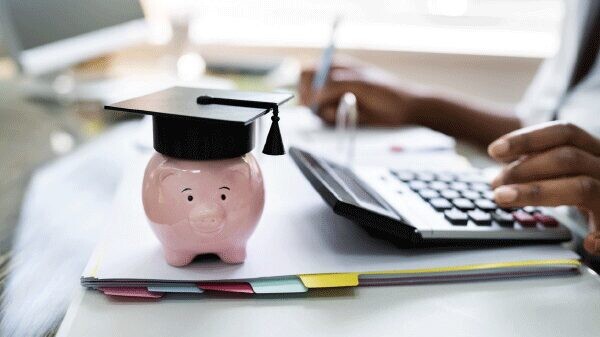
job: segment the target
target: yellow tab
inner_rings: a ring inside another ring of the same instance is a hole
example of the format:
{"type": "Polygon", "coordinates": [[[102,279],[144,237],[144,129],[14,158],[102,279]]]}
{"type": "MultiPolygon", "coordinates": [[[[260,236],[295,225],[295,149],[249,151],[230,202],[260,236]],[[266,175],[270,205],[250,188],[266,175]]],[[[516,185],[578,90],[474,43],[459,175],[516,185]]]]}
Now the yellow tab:
{"type": "Polygon", "coordinates": [[[578,260],[572,259],[557,259],[553,260],[532,260],[513,262],[492,263],[445,267],[421,269],[381,271],[359,273],[362,275],[373,274],[371,275],[400,274],[410,274],[431,273],[452,272],[471,271],[476,270],[497,269],[517,267],[530,267],[551,265],[560,266],[569,265],[578,268],[582,263],[578,260]]]}
{"type": "Polygon", "coordinates": [[[332,274],[311,274],[299,275],[300,279],[306,288],[320,288],[337,287],[341,287],[358,286],[358,273],[334,273],[332,274]]]}
{"type": "Polygon", "coordinates": [[[358,286],[358,275],[378,274],[380,275],[389,274],[412,274],[431,273],[454,272],[468,271],[490,269],[498,269],[514,267],[529,267],[549,265],[568,265],[577,268],[581,265],[580,261],[573,259],[558,259],[554,260],[533,260],[513,262],[493,263],[469,265],[419,269],[405,270],[394,270],[356,273],[341,273],[319,274],[310,274],[298,275],[305,287],[310,288],[345,287],[358,286]]]}

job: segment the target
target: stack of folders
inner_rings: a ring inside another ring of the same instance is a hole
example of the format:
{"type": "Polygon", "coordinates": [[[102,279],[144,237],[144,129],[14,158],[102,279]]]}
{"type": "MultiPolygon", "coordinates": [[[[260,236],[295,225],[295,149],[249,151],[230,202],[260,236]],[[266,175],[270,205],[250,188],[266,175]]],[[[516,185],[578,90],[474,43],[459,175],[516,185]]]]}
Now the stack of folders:
{"type": "Polygon", "coordinates": [[[184,267],[172,267],[165,262],[160,245],[147,223],[141,202],[141,188],[144,166],[148,159],[148,155],[139,155],[124,177],[114,202],[114,211],[107,220],[107,231],[99,243],[81,277],[83,287],[99,290],[108,295],[119,296],[159,298],[166,293],[198,293],[218,291],[254,294],[306,292],[313,288],[416,284],[575,274],[579,272],[580,262],[576,254],[557,245],[542,245],[479,249],[400,249],[387,242],[372,238],[358,226],[334,214],[306,182],[290,158],[282,157],[271,163],[261,163],[265,179],[266,201],[262,218],[248,244],[246,262],[238,265],[225,264],[216,258],[202,257],[184,267]]]}

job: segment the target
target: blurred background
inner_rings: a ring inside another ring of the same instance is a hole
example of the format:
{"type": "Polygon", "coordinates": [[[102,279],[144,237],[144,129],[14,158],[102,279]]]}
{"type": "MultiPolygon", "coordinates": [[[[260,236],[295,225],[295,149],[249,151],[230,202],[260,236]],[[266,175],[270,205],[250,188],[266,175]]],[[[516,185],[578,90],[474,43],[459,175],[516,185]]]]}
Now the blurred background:
{"type": "Polygon", "coordinates": [[[560,0],[349,0],[344,1],[292,0],[168,0],[29,0],[0,0],[0,238],[1,266],[8,260],[14,230],[19,218],[23,197],[33,172],[59,157],[67,155],[120,122],[135,117],[103,112],[103,104],[134,96],[175,84],[258,90],[285,88],[294,90],[301,67],[315,62],[328,42],[332,22],[337,16],[342,19],[337,32],[337,56],[345,55],[378,65],[408,80],[453,90],[472,97],[511,106],[518,102],[541,61],[557,51],[565,4],[560,0]]]}

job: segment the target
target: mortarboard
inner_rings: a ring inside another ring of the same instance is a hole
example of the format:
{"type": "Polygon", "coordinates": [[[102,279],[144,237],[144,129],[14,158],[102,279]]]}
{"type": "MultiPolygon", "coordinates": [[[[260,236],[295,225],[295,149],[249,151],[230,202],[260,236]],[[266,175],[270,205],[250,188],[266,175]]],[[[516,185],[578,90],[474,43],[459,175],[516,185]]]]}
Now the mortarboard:
{"type": "Polygon", "coordinates": [[[271,93],[191,88],[185,87],[173,87],[158,92],[105,106],[107,110],[123,111],[151,115],[153,119],[153,133],[154,147],[156,151],[167,156],[183,159],[196,160],[212,160],[238,157],[250,152],[254,147],[254,122],[260,117],[270,112],[273,113],[271,126],[262,152],[269,155],[280,155],[285,153],[278,124],[278,106],[289,100],[294,96],[288,93],[271,93]]]}

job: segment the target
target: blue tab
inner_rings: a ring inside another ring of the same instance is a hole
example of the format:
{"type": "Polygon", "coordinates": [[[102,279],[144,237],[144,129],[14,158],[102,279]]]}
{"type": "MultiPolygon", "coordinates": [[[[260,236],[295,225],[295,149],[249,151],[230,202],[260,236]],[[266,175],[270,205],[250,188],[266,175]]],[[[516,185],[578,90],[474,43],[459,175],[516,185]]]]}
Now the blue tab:
{"type": "Polygon", "coordinates": [[[154,292],[177,293],[203,293],[204,291],[196,286],[194,285],[175,285],[171,286],[151,286],[147,287],[149,291],[154,292]]]}
{"type": "Polygon", "coordinates": [[[269,294],[270,293],[298,293],[307,292],[308,289],[304,285],[297,276],[287,276],[283,277],[276,277],[256,279],[250,280],[248,281],[252,287],[255,293],[269,294]]]}

